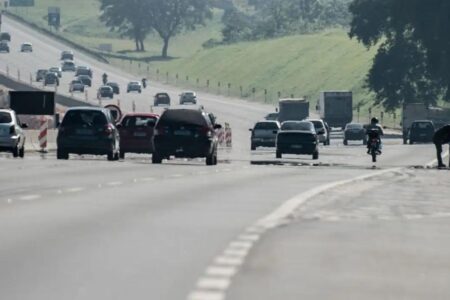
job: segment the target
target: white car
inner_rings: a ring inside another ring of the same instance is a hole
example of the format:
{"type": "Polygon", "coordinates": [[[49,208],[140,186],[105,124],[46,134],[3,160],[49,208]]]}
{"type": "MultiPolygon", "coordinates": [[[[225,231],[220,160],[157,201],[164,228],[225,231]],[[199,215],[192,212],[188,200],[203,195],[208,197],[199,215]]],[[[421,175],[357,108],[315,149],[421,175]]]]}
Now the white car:
{"type": "Polygon", "coordinates": [[[27,128],[26,124],[20,124],[19,120],[13,110],[5,109],[0,109],[0,152],[12,152],[14,157],[24,157],[25,151],[25,136],[24,132],[22,128],[27,128]]]}
{"type": "Polygon", "coordinates": [[[33,52],[33,47],[31,43],[23,43],[21,46],[21,47],[20,51],[23,52],[33,52]]]}
{"type": "Polygon", "coordinates": [[[71,61],[67,60],[63,62],[61,68],[63,72],[68,72],[66,71],[74,72],[76,71],[76,67],[74,63],[71,61]]]}
{"type": "Polygon", "coordinates": [[[307,121],[311,122],[314,126],[318,137],[319,143],[323,143],[323,145],[330,145],[330,136],[323,120],[319,119],[308,119],[307,121]]]}

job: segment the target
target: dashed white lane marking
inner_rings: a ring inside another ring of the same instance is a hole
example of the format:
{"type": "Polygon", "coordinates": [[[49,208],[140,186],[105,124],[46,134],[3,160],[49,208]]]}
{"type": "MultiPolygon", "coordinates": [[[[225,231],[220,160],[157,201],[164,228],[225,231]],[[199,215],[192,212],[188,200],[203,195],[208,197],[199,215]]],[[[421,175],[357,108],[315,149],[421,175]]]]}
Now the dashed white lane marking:
{"type": "Polygon", "coordinates": [[[205,273],[207,276],[220,277],[231,277],[235,275],[237,271],[237,269],[233,267],[223,267],[214,266],[207,268],[207,269],[205,273]]]}
{"type": "Polygon", "coordinates": [[[259,220],[253,225],[249,227],[233,241],[227,247],[222,255],[215,258],[214,263],[207,268],[204,276],[197,282],[196,289],[188,296],[187,300],[211,300],[219,299],[224,300],[227,291],[232,282],[233,276],[238,272],[238,268],[242,266],[246,257],[251,250],[260,239],[263,234],[270,230],[288,222],[292,218],[299,207],[312,198],[329,190],[356,182],[361,181],[380,176],[387,173],[400,172],[401,168],[397,168],[372,173],[361,176],[324,185],[314,188],[287,201],[274,211],[268,215],[259,220]]]}
{"type": "Polygon", "coordinates": [[[226,256],[220,256],[215,259],[215,263],[218,265],[233,266],[237,266],[235,267],[242,265],[243,262],[243,258],[239,258],[226,256]]]}
{"type": "Polygon", "coordinates": [[[223,292],[213,292],[203,291],[201,292],[194,292],[189,295],[188,300],[221,300],[225,299],[225,296],[223,292]]]}
{"type": "Polygon", "coordinates": [[[116,182],[108,182],[107,185],[110,186],[118,186],[123,185],[123,182],[119,181],[114,181],[116,182]]]}
{"type": "Polygon", "coordinates": [[[12,199],[8,199],[5,201],[9,204],[10,204],[14,201],[12,199]]]}
{"type": "Polygon", "coordinates": [[[230,284],[230,280],[226,278],[201,278],[197,283],[197,288],[201,289],[212,290],[225,290],[228,288],[230,284]]]}
{"type": "Polygon", "coordinates": [[[30,201],[35,200],[41,198],[41,196],[39,195],[25,195],[27,196],[23,196],[18,199],[25,201],[30,201]]]}
{"type": "Polygon", "coordinates": [[[85,188],[79,187],[73,187],[75,188],[71,188],[67,189],[67,192],[71,193],[75,193],[80,192],[85,190],[85,188]]]}

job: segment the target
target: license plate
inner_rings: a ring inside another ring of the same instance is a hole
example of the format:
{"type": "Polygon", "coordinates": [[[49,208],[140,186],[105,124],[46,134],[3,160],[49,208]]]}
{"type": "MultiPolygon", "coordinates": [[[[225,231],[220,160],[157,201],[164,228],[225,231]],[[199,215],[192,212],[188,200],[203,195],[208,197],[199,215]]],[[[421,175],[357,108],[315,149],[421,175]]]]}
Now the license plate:
{"type": "Polygon", "coordinates": [[[134,135],[136,137],[145,137],[148,135],[144,132],[135,132],[134,135]]]}
{"type": "Polygon", "coordinates": [[[292,145],[291,148],[296,149],[301,149],[304,147],[301,145],[292,145]]]}
{"type": "Polygon", "coordinates": [[[174,135],[181,136],[190,136],[191,134],[192,133],[188,130],[175,130],[174,133],[174,135]]]}
{"type": "Polygon", "coordinates": [[[76,133],[79,135],[93,135],[94,131],[93,133],[93,130],[87,129],[79,129],[75,131],[77,132],[76,133]]]}

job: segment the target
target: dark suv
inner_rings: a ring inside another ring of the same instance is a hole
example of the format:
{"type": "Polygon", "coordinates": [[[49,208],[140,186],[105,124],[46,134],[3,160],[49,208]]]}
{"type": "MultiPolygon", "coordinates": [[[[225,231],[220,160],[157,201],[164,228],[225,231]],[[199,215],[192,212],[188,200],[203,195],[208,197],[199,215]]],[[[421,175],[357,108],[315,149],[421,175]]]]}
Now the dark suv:
{"type": "Polygon", "coordinates": [[[201,110],[193,109],[169,109],[164,112],[158,121],[156,125],[153,139],[154,149],[152,160],[153,164],[160,164],[163,159],[168,159],[172,156],[179,158],[206,158],[206,165],[217,165],[217,160],[218,138],[216,133],[216,129],[222,129],[221,125],[214,125],[209,114],[201,110]]]}
{"type": "Polygon", "coordinates": [[[419,142],[424,143],[430,143],[433,141],[433,137],[435,132],[435,127],[432,121],[424,120],[422,121],[414,121],[411,126],[411,128],[409,134],[409,143],[412,144],[419,142]]]}
{"type": "Polygon", "coordinates": [[[59,128],[57,139],[57,159],[68,159],[70,153],[82,155],[84,154],[99,155],[106,155],[109,161],[119,160],[120,150],[120,135],[110,111],[110,110],[102,108],[85,107],[71,108],[66,112],[65,116],[59,128]]]}
{"type": "Polygon", "coordinates": [[[158,106],[162,105],[166,106],[170,106],[171,102],[171,100],[170,96],[166,93],[157,93],[154,97],[154,106],[158,106]]]}
{"type": "Polygon", "coordinates": [[[0,52],[5,52],[9,53],[10,51],[10,50],[9,46],[7,42],[1,41],[0,44],[0,52]]]}

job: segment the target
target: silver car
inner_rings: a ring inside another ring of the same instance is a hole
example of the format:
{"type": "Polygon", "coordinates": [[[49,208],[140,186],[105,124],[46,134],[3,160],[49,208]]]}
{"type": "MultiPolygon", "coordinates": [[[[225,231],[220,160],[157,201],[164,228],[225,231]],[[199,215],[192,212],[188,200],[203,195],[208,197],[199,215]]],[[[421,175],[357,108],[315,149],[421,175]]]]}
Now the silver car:
{"type": "Polygon", "coordinates": [[[323,120],[317,119],[308,119],[307,121],[311,122],[314,126],[320,143],[323,143],[324,146],[329,145],[330,145],[330,137],[326,126],[323,120]]]}
{"type": "Polygon", "coordinates": [[[250,129],[251,133],[251,150],[256,150],[257,147],[276,147],[276,138],[277,134],[280,129],[280,124],[276,121],[262,121],[256,123],[253,129],[250,129]]]}
{"type": "Polygon", "coordinates": [[[25,135],[22,127],[26,128],[26,124],[20,124],[19,120],[16,115],[14,111],[7,109],[0,109],[0,152],[12,152],[14,157],[24,157],[25,151],[25,135]]]}

